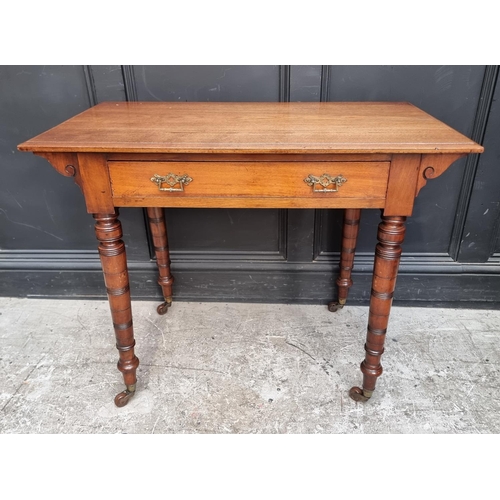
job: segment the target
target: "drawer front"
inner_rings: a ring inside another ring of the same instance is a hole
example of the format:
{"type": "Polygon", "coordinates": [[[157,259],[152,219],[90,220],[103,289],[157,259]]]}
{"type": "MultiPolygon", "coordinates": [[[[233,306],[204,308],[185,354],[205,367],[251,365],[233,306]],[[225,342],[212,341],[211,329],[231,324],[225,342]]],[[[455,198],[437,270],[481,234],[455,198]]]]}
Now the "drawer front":
{"type": "Polygon", "coordinates": [[[269,207],[348,207],[352,206],[367,207],[384,207],[390,162],[197,162],[156,162],[108,161],[114,202],[118,206],[174,206],[269,207]]]}

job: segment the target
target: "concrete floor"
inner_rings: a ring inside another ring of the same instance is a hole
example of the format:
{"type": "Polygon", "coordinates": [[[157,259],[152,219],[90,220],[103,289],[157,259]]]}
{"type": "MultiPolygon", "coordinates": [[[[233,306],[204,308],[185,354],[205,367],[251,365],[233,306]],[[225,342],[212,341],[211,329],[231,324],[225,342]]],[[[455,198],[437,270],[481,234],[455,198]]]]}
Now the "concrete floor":
{"type": "Polygon", "coordinates": [[[346,393],[352,385],[359,385],[368,307],[350,306],[332,315],[324,306],[176,302],[166,316],[157,316],[154,302],[133,302],[137,354],[140,359],[138,392],[125,408],[115,408],[112,397],[124,388],[116,365],[117,357],[107,301],[70,301],[0,298],[0,433],[500,433],[500,311],[393,307],[383,360],[384,370],[372,399],[366,404],[352,402],[346,393]]]}

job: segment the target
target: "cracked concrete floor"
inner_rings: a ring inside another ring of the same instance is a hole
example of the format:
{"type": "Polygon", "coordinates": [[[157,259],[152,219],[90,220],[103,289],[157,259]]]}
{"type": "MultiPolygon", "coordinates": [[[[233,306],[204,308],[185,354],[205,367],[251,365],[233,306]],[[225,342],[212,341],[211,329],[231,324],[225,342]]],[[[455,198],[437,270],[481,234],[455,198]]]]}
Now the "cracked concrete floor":
{"type": "Polygon", "coordinates": [[[136,351],[141,363],[138,372],[138,392],[125,408],[115,408],[112,397],[124,388],[116,365],[117,357],[107,301],[99,301],[0,298],[0,433],[500,433],[500,310],[441,309],[393,307],[383,360],[384,370],[372,399],[366,404],[352,402],[347,395],[348,388],[361,382],[359,364],[362,358],[368,307],[350,306],[332,315],[325,306],[176,302],[166,316],[156,315],[156,302],[132,302],[137,345],[136,351]]]}

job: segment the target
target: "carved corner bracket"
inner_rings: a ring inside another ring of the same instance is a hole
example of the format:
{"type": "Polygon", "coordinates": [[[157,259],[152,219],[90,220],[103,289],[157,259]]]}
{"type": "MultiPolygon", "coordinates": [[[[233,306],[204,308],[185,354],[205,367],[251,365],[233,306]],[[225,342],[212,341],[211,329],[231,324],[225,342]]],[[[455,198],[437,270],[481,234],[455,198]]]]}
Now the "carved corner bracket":
{"type": "Polygon", "coordinates": [[[466,154],[423,154],[421,158],[418,176],[417,186],[415,196],[418,195],[422,187],[424,187],[429,179],[433,179],[438,177],[448,169],[451,164],[452,164],[460,158],[466,156],[466,154]]]}
{"type": "Polygon", "coordinates": [[[35,155],[45,158],[59,173],[67,177],[77,177],[78,169],[78,161],[77,154],[73,153],[58,153],[38,152],[34,152],[35,155]]]}

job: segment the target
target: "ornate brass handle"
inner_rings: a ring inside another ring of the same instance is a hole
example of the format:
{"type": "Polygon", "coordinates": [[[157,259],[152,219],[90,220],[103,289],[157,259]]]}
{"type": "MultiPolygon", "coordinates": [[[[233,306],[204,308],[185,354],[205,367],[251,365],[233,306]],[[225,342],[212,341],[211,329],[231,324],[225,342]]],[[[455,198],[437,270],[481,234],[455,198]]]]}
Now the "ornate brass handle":
{"type": "Polygon", "coordinates": [[[341,175],[333,177],[326,173],[318,177],[314,176],[310,174],[303,180],[306,184],[313,187],[313,192],[320,192],[324,193],[329,192],[338,192],[340,186],[346,182],[347,182],[347,179],[341,175]],[[336,186],[332,189],[326,189],[332,184],[336,186]],[[317,187],[322,185],[322,189],[317,187]]]}
{"type": "Polygon", "coordinates": [[[188,185],[193,179],[186,174],[180,176],[172,173],[168,173],[167,175],[163,176],[156,174],[149,180],[154,183],[158,185],[159,191],[178,192],[184,192],[184,186],[188,185]],[[162,184],[166,184],[171,187],[162,187],[162,184]],[[178,184],[180,186],[176,188],[174,186],[178,184]]]}

